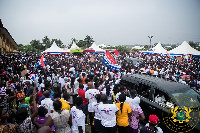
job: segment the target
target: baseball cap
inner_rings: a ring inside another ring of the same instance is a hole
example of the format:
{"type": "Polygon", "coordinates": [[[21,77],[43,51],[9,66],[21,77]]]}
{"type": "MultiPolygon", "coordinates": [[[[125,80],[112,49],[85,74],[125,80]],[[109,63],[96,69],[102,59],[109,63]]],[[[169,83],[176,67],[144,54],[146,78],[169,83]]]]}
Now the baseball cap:
{"type": "Polygon", "coordinates": [[[150,115],[149,118],[149,123],[156,124],[159,122],[159,118],[155,115],[150,115]]]}

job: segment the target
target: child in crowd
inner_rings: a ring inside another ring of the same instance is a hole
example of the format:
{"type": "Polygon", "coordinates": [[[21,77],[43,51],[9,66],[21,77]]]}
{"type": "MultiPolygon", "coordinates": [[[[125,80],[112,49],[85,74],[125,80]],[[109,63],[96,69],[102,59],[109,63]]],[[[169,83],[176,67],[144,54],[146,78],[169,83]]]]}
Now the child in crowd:
{"type": "MultiPolygon", "coordinates": [[[[47,115],[48,110],[42,106],[38,108],[38,113],[39,117],[37,119],[37,123],[42,124],[44,124],[46,120],[48,117],[45,117],[46,113],[47,115]]],[[[54,133],[55,129],[54,124],[53,126],[52,124],[51,129],[54,133]]]]}

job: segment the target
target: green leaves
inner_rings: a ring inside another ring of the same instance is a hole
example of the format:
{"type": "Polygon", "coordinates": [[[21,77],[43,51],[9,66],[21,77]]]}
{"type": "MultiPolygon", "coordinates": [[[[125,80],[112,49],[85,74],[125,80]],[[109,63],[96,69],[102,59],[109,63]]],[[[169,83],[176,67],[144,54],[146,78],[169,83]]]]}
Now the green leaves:
{"type": "Polygon", "coordinates": [[[78,47],[87,48],[91,46],[94,41],[92,37],[88,35],[84,38],[86,39],[81,40],[77,40],[74,38],[70,39],[72,40],[70,44],[68,46],[68,50],[70,48],[73,42],[75,42],[78,47]]]}
{"type": "Polygon", "coordinates": [[[54,42],[59,46],[57,47],[64,48],[65,46],[60,39],[49,39],[48,36],[45,36],[42,40],[42,42],[39,41],[41,40],[35,40],[37,39],[32,40],[29,45],[25,45],[19,44],[18,47],[19,45],[19,50],[24,52],[28,52],[32,51],[33,52],[37,52],[39,53],[47,49],[48,47],[49,49],[54,42]]]}

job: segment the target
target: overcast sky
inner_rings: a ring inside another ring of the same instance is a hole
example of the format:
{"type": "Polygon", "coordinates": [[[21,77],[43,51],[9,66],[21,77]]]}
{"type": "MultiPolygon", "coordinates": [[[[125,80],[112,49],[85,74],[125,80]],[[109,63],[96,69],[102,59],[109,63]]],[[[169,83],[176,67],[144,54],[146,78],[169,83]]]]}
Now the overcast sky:
{"type": "Polygon", "coordinates": [[[191,41],[200,42],[200,0],[125,0],[31,0],[0,0],[0,17],[5,28],[7,28],[10,33],[18,44],[29,44],[32,39],[42,40],[43,36],[47,36],[51,39],[55,38],[57,39],[61,39],[64,44],[69,44],[72,38],[76,38],[78,40],[84,39],[86,35],[92,36],[96,44],[117,45],[135,45],[133,44],[149,45],[149,40],[148,35],[153,35],[152,44],[159,42],[162,44],[172,44],[181,43],[184,41],[191,41]]]}

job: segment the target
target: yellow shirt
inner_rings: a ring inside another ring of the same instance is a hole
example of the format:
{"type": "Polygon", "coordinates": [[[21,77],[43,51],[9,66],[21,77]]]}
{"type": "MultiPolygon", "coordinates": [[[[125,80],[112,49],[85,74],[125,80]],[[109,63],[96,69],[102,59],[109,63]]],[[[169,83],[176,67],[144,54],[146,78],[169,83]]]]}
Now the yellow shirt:
{"type": "Polygon", "coordinates": [[[62,110],[69,110],[70,112],[70,106],[68,102],[67,102],[62,98],[61,97],[60,101],[62,104],[62,110]]]}
{"type": "Polygon", "coordinates": [[[125,103],[123,103],[122,113],[121,114],[120,104],[122,103],[116,103],[116,105],[119,109],[119,111],[117,113],[117,125],[125,127],[129,125],[128,118],[128,113],[131,113],[132,111],[129,104],[125,103]]]}

